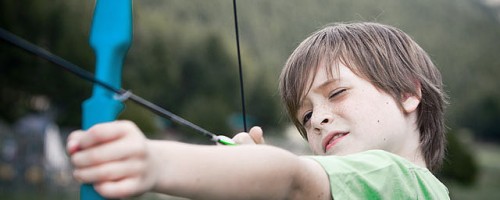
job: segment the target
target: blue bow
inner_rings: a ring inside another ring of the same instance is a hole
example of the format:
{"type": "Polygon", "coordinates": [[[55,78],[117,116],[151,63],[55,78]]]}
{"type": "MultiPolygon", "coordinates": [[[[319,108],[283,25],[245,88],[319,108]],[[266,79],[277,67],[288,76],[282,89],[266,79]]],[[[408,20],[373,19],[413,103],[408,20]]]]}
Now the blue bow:
{"type": "MultiPolygon", "coordinates": [[[[132,0],[96,0],[96,2],[90,36],[90,43],[95,52],[96,58],[95,76],[97,80],[100,80],[116,88],[121,88],[121,78],[123,61],[130,46],[132,41],[132,0]]],[[[98,123],[107,122],[115,120],[118,114],[123,110],[124,106],[122,102],[114,98],[115,94],[99,85],[94,84],[92,96],[82,104],[83,112],[83,128],[85,130],[98,123]]],[[[85,200],[104,199],[94,189],[92,185],[88,184],[81,185],[80,199],[85,200]]]]}

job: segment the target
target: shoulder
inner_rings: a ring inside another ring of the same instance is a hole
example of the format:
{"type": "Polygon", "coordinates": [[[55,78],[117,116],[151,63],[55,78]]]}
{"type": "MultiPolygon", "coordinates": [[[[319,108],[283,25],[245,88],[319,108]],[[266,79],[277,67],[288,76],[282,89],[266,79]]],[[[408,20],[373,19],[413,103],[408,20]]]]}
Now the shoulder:
{"type": "Polygon", "coordinates": [[[367,198],[398,199],[402,198],[407,199],[414,199],[426,197],[441,199],[436,197],[448,197],[448,192],[446,188],[430,171],[425,168],[420,167],[401,157],[385,151],[379,150],[372,150],[345,156],[310,156],[308,157],[318,162],[327,174],[330,182],[332,196],[350,199],[355,198],[367,198]]]}
{"type": "Polygon", "coordinates": [[[359,173],[363,171],[373,171],[378,169],[391,168],[395,168],[408,169],[418,167],[412,163],[401,157],[383,150],[370,150],[354,154],[343,156],[308,156],[308,158],[315,160],[319,163],[328,171],[332,171],[336,173],[359,173]]]}

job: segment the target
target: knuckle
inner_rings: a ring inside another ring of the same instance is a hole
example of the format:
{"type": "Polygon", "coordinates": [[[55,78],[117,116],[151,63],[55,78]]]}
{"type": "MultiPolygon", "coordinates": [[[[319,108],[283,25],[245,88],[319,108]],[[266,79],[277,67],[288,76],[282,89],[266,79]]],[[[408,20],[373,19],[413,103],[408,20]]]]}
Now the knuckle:
{"type": "Polygon", "coordinates": [[[120,120],[118,121],[117,122],[117,123],[125,127],[126,128],[135,128],[136,126],[132,121],[128,120],[120,120]]]}
{"type": "Polygon", "coordinates": [[[143,149],[141,145],[140,145],[134,144],[136,145],[130,145],[129,148],[129,152],[133,155],[141,157],[142,156],[146,153],[143,152],[143,149]]]}
{"type": "Polygon", "coordinates": [[[100,153],[94,150],[91,150],[87,151],[85,155],[84,155],[82,159],[85,159],[87,164],[94,164],[99,163],[103,160],[102,157],[103,154],[100,153]]]}
{"type": "Polygon", "coordinates": [[[71,163],[76,167],[80,166],[79,165],[78,158],[75,154],[74,156],[71,156],[70,159],[71,163]]]}
{"type": "Polygon", "coordinates": [[[242,133],[239,133],[233,137],[233,139],[238,140],[243,140],[249,137],[250,136],[246,133],[244,132],[240,132],[242,133]]]}
{"type": "Polygon", "coordinates": [[[112,183],[101,183],[99,184],[94,184],[94,189],[100,194],[105,197],[110,198],[114,198],[119,197],[119,193],[118,195],[113,189],[110,184],[112,183]]]}
{"type": "Polygon", "coordinates": [[[80,171],[79,170],[75,170],[73,173],[73,176],[77,181],[82,182],[83,182],[83,179],[81,178],[80,171]]]}
{"type": "Polygon", "coordinates": [[[87,129],[87,134],[91,134],[97,132],[102,128],[103,124],[96,124],[87,129]]]}
{"type": "Polygon", "coordinates": [[[131,164],[131,172],[132,172],[140,176],[144,175],[146,174],[147,164],[144,162],[139,161],[141,160],[136,160],[132,163],[131,164]]]}
{"type": "Polygon", "coordinates": [[[255,143],[252,138],[248,133],[239,133],[241,134],[236,135],[233,139],[236,143],[241,144],[253,144],[255,143]]]}
{"type": "Polygon", "coordinates": [[[113,168],[109,166],[103,166],[97,174],[96,172],[96,177],[98,180],[105,181],[112,181],[116,179],[120,178],[120,174],[119,171],[118,171],[113,168]]]}
{"type": "Polygon", "coordinates": [[[142,183],[136,178],[132,178],[132,179],[127,181],[125,185],[124,183],[118,192],[120,193],[124,196],[131,196],[136,194],[141,186],[142,183]]]}
{"type": "Polygon", "coordinates": [[[81,135],[83,131],[81,130],[76,130],[72,132],[68,135],[67,140],[68,141],[72,140],[77,139],[79,135],[81,135]]]}
{"type": "Polygon", "coordinates": [[[71,157],[71,161],[73,165],[77,168],[79,168],[86,167],[88,164],[88,159],[86,157],[85,153],[77,153],[71,157]]]}
{"type": "Polygon", "coordinates": [[[123,180],[118,182],[99,185],[95,188],[100,194],[106,197],[111,198],[123,198],[131,196],[134,194],[134,190],[138,187],[133,187],[128,184],[124,184],[125,181],[127,181],[127,180],[123,180]]]}

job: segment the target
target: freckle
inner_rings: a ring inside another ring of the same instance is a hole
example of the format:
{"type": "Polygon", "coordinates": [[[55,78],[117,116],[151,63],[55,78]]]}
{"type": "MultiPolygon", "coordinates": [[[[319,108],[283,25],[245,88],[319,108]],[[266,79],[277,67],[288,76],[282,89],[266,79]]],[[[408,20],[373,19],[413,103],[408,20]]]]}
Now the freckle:
{"type": "Polygon", "coordinates": [[[386,102],[386,104],[389,104],[389,102],[386,102]]]}
{"type": "Polygon", "coordinates": [[[377,123],[380,123],[380,120],[377,120],[377,123]]]}

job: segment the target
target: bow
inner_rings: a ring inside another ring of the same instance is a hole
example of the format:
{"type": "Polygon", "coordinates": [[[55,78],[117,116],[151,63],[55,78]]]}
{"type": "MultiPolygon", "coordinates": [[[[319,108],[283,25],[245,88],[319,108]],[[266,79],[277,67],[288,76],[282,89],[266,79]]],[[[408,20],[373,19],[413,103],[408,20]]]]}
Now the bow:
{"type": "MultiPolygon", "coordinates": [[[[90,43],[95,52],[96,58],[95,76],[97,80],[103,81],[115,88],[120,88],[121,82],[121,76],[123,61],[132,41],[132,0],[96,0],[92,25],[90,35],[90,43]]],[[[96,124],[115,120],[118,114],[122,111],[124,107],[123,103],[114,97],[114,93],[95,83],[93,90],[92,96],[82,104],[83,114],[82,119],[83,129],[87,129],[96,124]]],[[[104,199],[94,189],[92,185],[85,184],[81,186],[80,198],[85,200],[90,199],[104,199]]]]}

